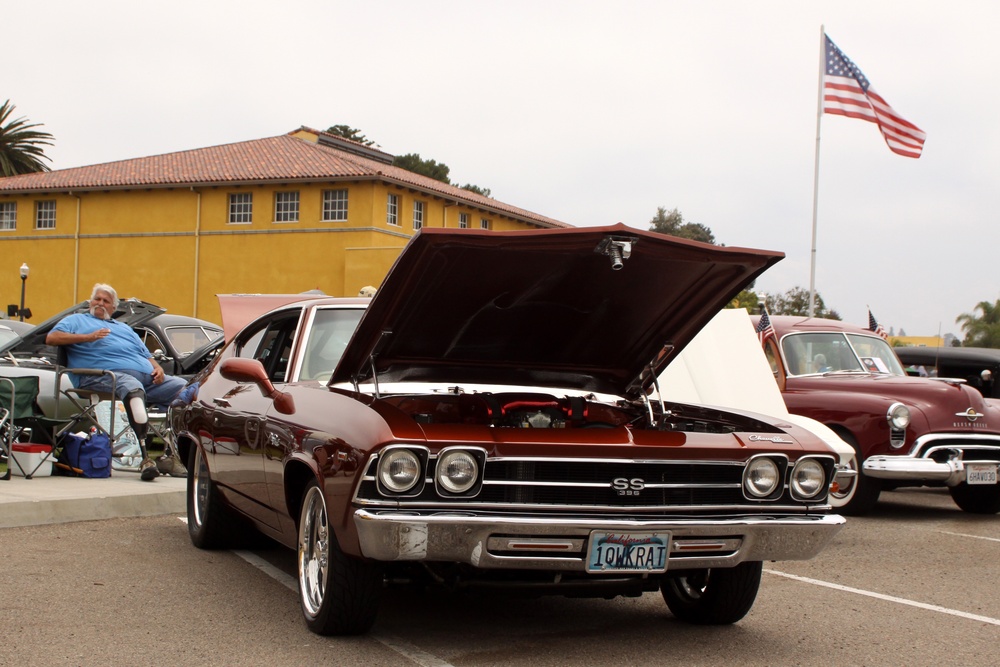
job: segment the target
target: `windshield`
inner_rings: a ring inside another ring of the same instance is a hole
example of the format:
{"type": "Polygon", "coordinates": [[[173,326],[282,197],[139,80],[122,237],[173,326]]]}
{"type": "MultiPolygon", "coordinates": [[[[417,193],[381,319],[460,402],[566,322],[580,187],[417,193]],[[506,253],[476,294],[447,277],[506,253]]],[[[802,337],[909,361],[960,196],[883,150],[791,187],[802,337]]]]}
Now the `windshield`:
{"type": "Polygon", "coordinates": [[[869,372],[903,376],[905,373],[898,359],[886,341],[880,337],[857,334],[846,334],[838,332],[796,334],[786,335],[781,344],[789,375],[803,375],[836,372],[869,372]]]}
{"type": "Polygon", "coordinates": [[[323,308],[316,311],[305,349],[303,365],[300,375],[300,380],[317,380],[325,384],[330,378],[334,369],[341,358],[364,312],[363,308],[323,308]]]}
{"type": "Polygon", "coordinates": [[[6,327],[0,326],[0,347],[13,340],[19,338],[18,334],[12,330],[6,327]]]}

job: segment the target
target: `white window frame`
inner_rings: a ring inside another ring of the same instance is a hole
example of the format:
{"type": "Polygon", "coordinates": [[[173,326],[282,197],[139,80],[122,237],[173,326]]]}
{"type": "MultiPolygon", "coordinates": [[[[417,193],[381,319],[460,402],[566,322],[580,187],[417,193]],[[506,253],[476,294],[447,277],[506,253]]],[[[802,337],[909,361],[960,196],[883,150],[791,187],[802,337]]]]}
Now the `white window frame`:
{"type": "Polygon", "coordinates": [[[484,218],[480,218],[480,229],[487,230],[491,230],[491,220],[484,218]]]}
{"type": "Polygon", "coordinates": [[[322,210],[322,221],[327,222],[344,222],[348,220],[348,211],[349,191],[346,187],[342,189],[329,189],[323,191],[322,210]]]}
{"type": "Polygon", "coordinates": [[[399,211],[399,196],[395,194],[387,194],[387,214],[386,221],[388,225],[399,226],[398,209],[399,211]]]}
{"type": "Polygon", "coordinates": [[[412,222],[414,231],[423,228],[424,216],[424,202],[416,200],[413,203],[413,217],[412,222]]]}
{"type": "Polygon", "coordinates": [[[56,228],[56,200],[40,200],[35,202],[35,229],[40,230],[48,230],[56,228]]]}
{"type": "Polygon", "coordinates": [[[459,213],[459,219],[458,228],[465,229],[469,227],[469,213],[459,213]]]}
{"type": "Polygon", "coordinates": [[[0,231],[9,230],[16,230],[17,210],[17,202],[12,201],[0,202],[0,231]]]}
{"type": "Polygon", "coordinates": [[[253,212],[253,193],[247,192],[229,193],[229,209],[228,224],[251,224],[253,212]]]}
{"type": "Polygon", "coordinates": [[[274,193],[274,223],[290,223],[299,221],[300,203],[300,195],[299,191],[280,191],[274,193]]]}

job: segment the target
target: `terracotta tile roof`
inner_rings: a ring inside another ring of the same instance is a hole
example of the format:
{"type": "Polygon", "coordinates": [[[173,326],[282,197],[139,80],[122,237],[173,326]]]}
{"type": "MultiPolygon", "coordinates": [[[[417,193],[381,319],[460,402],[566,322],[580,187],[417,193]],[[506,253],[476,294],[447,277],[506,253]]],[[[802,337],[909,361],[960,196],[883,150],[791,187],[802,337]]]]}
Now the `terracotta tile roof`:
{"type": "MultiPolygon", "coordinates": [[[[550,227],[566,227],[570,225],[391,165],[326,143],[317,143],[289,134],[273,137],[88,166],[0,178],[0,194],[18,194],[39,191],[75,191],[259,183],[273,181],[296,181],[376,179],[407,186],[430,194],[457,200],[478,208],[491,210],[550,227]]],[[[321,135],[329,142],[330,135],[303,127],[300,131],[321,135]]],[[[392,157],[375,149],[361,149],[378,157],[392,157]]],[[[346,141],[335,137],[333,143],[346,141]]]]}

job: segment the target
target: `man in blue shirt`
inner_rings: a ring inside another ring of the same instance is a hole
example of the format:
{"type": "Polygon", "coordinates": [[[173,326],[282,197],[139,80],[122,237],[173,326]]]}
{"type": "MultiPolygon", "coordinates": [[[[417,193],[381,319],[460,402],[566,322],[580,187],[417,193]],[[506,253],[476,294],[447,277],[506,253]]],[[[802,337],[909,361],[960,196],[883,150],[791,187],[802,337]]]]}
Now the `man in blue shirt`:
{"type": "MultiPolygon", "coordinates": [[[[59,321],[46,338],[47,345],[67,345],[68,367],[110,370],[115,374],[115,397],[125,405],[127,416],[140,444],[143,459],[139,467],[141,479],[153,480],[160,472],[157,465],[146,454],[145,442],[148,420],[145,408],[146,404],[166,406],[182,391],[186,383],[180,378],[166,375],[137,334],[126,324],[118,322],[111,317],[120,303],[116,291],[110,285],[98,283],[93,288],[88,312],[70,315],[59,321]]],[[[112,379],[106,375],[74,375],[74,383],[82,389],[112,392],[112,379]]],[[[162,462],[163,472],[183,477],[186,472],[174,453],[168,460],[162,462]]]]}

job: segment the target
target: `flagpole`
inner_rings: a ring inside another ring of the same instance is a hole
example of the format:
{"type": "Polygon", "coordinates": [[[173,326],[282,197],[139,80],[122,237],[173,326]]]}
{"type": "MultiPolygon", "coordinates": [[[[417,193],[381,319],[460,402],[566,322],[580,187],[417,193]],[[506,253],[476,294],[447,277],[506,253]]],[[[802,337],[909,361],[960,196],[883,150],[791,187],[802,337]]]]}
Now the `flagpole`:
{"type": "Polygon", "coordinates": [[[823,101],[825,53],[825,27],[821,26],[817,114],[815,147],[814,170],[814,188],[812,214],[812,234],[810,270],[810,290],[808,315],[813,318],[815,310],[815,279],[817,248],[817,227],[818,195],[820,152],[820,137],[821,121],[823,110],[823,101]]]}

